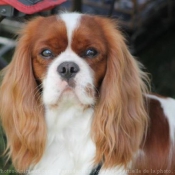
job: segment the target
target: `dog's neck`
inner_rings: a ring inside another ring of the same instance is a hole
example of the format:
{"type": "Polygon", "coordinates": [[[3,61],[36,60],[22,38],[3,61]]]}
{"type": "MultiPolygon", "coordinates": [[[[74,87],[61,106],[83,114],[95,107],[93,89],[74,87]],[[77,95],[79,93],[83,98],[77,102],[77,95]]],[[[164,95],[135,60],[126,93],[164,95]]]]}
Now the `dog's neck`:
{"type": "Polygon", "coordinates": [[[41,160],[33,169],[33,171],[42,171],[41,174],[45,175],[44,173],[49,171],[51,175],[59,175],[57,174],[66,175],[89,175],[94,167],[93,163],[93,159],[95,155],[95,146],[91,138],[91,125],[93,114],[93,108],[85,108],[84,106],[77,103],[72,103],[72,101],[67,101],[63,100],[59,105],[51,108],[46,106],[46,112],[45,116],[47,125],[47,133],[48,131],[46,149],[44,154],[41,160]]]}

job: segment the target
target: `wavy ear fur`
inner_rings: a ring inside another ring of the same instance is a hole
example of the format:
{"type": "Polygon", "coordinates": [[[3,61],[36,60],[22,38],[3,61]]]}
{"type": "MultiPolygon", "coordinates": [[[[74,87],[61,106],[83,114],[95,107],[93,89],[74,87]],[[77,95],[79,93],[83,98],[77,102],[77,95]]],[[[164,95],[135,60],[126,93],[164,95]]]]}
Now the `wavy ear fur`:
{"type": "Polygon", "coordinates": [[[102,83],[99,100],[98,101],[95,110],[94,118],[92,128],[92,133],[97,149],[95,160],[96,164],[102,161],[104,162],[104,166],[109,167],[119,165],[125,166],[129,163],[141,144],[147,126],[148,120],[147,114],[145,108],[145,102],[143,97],[147,90],[146,86],[144,82],[147,81],[147,75],[140,70],[138,62],[134,59],[128,50],[122,35],[118,30],[115,23],[111,20],[98,18],[97,22],[100,21],[102,28],[107,41],[108,48],[107,69],[106,74],[102,83]]]}
{"type": "Polygon", "coordinates": [[[34,163],[38,162],[42,155],[45,147],[46,131],[45,122],[44,120],[43,109],[40,103],[40,95],[38,92],[37,85],[33,74],[32,65],[31,51],[32,37],[31,35],[36,29],[34,25],[39,22],[41,18],[37,18],[39,19],[33,20],[36,22],[31,22],[26,29],[23,30],[19,39],[18,45],[11,63],[3,70],[4,77],[0,89],[0,113],[1,117],[2,125],[5,131],[7,138],[7,150],[9,157],[12,157],[12,161],[16,169],[21,171],[26,169],[34,163]]]}

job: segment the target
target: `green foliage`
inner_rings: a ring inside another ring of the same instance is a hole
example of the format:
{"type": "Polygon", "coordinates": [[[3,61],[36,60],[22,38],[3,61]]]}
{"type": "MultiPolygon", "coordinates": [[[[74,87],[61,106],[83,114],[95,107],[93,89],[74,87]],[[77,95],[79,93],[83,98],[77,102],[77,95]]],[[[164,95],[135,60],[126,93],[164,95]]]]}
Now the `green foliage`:
{"type": "Polygon", "coordinates": [[[1,126],[0,127],[0,175],[2,174],[3,175],[17,175],[17,174],[13,167],[11,162],[9,160],[8,162],[5,155],[3,155],[6,145],[6,139],[1,126]]]}

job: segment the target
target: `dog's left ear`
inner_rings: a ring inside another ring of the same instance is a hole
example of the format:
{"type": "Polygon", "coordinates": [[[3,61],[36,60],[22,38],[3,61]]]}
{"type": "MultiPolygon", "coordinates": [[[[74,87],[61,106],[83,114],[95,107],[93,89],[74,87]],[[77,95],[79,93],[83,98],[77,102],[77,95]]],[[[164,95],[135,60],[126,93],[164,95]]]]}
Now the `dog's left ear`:
{"type": "Polygon", "coordinates": [[[145,108],[144,94],[147,92],[145,82],[147,78],[146,74],[142,72],[137,61],[133,57],[128,50],[122,35],[118,30],[114,22],[108,19],[98,18],[99,23],[103,30],[105,36],[108,49],[107,68],[106,74],[103,81],[100,92],[100,96],[96,106],[92,128],[92,133],[96,146],[97,151],[96,153],[95,162],[98,163],[102,161],[104,162],[104,166],[109,167],[113,166],[120,165],[126,166],[130,161],[138,149],[142,141],[144,134],[148,121],[147,114],[145,108]]]}
{"type": "Polygon", "coordinates": [[[42,106],[40,103],[40,95],[38,91],[37,85],[33,73],[32,65],[31,48],[33,43],[31,34],[35,32],[37,26],[41,22],[42,18],[38,18],[28,24],[20,34],[19,41],[12,60],[10,64],[3,70],[4,77],[0,89],[0,114],[3,128],[4,128],[7,138],[7,150],[9,157],[11,157],[14,165],[17,170],[24,170],[28,168],[32,164],[38,162],[42,155],[45,147],[46,132],[46,128],[44,118],[42,106]]]}

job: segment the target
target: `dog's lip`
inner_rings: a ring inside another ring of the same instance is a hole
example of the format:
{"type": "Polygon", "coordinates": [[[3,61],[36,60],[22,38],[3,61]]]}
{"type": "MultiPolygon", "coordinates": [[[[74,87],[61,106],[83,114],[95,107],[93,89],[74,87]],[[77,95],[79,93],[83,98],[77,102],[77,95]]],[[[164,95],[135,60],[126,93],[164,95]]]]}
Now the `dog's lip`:
{"type": "Polygon", "coordinates": [[[71,86],[73,85],[68,82],[66,80],[65,83],[64,81],[65,85],[62,91],[62,94],[67,93],[71,93],[69,92],[75,93],[75,87],[71,86]]]}
{"type": "Polygon", "coordinates": [[[65,88],[70,88],[74,89],[76,85],[75,80],[73,79],[68,79],[70,80],[65,80],[67,81],[63,80],[63,85],[64,83],[65,88]]]}
{"type": "Polygon", "coordinates": [[[71,86],[67,85],[64,89],[63,92],[65,92],[74,91],[74,90],[71,86]]]}

